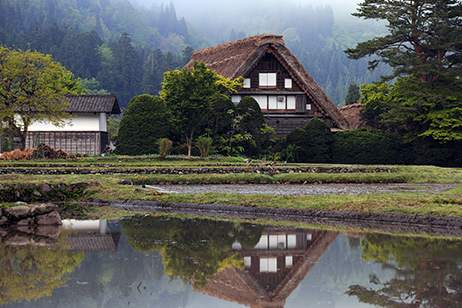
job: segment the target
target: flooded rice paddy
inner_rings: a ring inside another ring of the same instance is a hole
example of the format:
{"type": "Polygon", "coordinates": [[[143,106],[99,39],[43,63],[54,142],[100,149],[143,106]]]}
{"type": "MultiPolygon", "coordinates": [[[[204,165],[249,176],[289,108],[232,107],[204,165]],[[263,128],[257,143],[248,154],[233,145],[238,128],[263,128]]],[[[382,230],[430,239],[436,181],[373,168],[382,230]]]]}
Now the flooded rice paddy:
{"type": "Polygon", "coordinates": [[[253,194],[291,195],[317,195],[340,194],[351,194],[349,195],[362,194],[392,193],[408,191],[431,192],[442,192],[459,185],[457,184],[321,184],[313,185],[269,184],[259,184],[249,185],[173,185],[149,186],[153,188],[158,188],[163,191],[173,192],[185,194],[197,194],[213,192],[224,193],[253,194]]]}
{"type": "Polygon", "coordinates": [[[106,221],[68,221],[49,238],[21,229],[0,229],[0,270],[1,276],[0,307],[161,307],[165,308],[228,307],[285,307],[289,308],[362,307],[460,307],[462,303],[462,243],[460,237],[374,232],[358,228],[335,231],[299,225],[293,227],[287,224],[264,225],[241,220],[192,218],[158,213],[106,221]]]}

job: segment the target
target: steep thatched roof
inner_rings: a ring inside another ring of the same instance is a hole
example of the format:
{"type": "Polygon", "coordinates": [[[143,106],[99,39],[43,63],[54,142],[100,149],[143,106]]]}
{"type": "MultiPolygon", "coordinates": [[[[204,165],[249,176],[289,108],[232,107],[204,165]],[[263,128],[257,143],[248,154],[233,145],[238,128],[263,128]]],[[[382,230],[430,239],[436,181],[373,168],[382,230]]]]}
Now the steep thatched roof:
{"type": "Polygon", "coordinates": [[[337,233],[330,231],[323,231],[322,235],[316,238],[314,243],[304,252],[300,262],[296,264],[283,280],[278,282],[278,287],[273,291],[267,291],[253,274],[245,269],[238,269],[234,267],[225,268],[216,274],[214,280],[208,282],[207,286],[203,289],[195,290],[204,294],[222,299],[227,301],[234,302],[253,308],[273,308],[284,307],[286,300],[316,264],[321,257],[337,237],[337,233]]]}
{"type": "Polygon", "coordinates": [[[120,114],[120,108],[118,103],[117,98],[114,94],[109,94],[107,95],[73,95],[67,96],[68,101],[70,102],[70,106],[67,111],[73,113],[99,113],[116,114],[120,114]]]}
{"type": "Polygon", "coordinates": [[[245,77],[255,66],[264,55],[271,50],[278,60],[285,66],[296,82],[298,82],[304,91],[314,102],[320,106],[322,110],[336,122],[339,127],[345,129],[348,127],[348,123],[337,108],[293,54],[285,47],[285,43],[281,35],[263,34],[232,42],[231,42],[193,52],[193,56],[187,66],[191,66],[195,61],[199,62],[203,62],[211,69],[220,75],[230,79],[234,79],[240,76],[245,77]]]}

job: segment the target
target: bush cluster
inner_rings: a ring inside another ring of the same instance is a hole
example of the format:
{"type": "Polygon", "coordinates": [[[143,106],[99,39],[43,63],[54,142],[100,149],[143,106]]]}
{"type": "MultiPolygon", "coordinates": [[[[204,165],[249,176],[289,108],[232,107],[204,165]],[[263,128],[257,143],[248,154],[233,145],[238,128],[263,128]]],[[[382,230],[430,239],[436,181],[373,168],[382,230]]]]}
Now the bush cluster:
{"type": "Polygon", "coordinates": [[[314,117],[303,129],[298,128],[293,130],[283,141],[281,157],[288,162],[351,164],[391,164],[414,165],[432,165],[452,167],[462,165],[462,143],[455,141],[440,143],[431,138],[419,138],[411,142],[406,142],[398,135],[379,130],[357,129],[335,133],[331,132],[327,124],[314,117]]]}

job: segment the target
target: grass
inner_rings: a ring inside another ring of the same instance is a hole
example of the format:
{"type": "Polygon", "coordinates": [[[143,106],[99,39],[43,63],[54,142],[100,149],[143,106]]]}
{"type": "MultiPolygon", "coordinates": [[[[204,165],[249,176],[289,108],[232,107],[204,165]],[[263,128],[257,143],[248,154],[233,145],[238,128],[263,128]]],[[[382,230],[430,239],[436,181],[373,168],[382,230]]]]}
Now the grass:
{"type": "MultiPolygon", "coordinates": [[[[397,172],[387,173],[348,173],[342,174],[320,173],[289,173],[270,175],[254,173],[218,174],[149,175],[128,174],[104,175],[100,174],[72,175],[28,175],[14,174],[0,175],[0,184],[61,183],[90,182],[100,182],[100,186],[90,186],[86,191],[83,199],[118,200],[155,200],[165,202],[185,202],[251,206],[256,207],[272,207],[331,211],[357,211],[375,213],[384,213],[455,216],[462,217],[462,187],[457,187],[443,193],[434,193],[414,191],[384,194],[291,196],[225,194],[218,193],[157,195],[136,191],[135,187],[116,184],[121,179],[132,180],[136,185],[148,184],[156,184],[160,182],[181,183],[206,183],[213,184],[236,183],[373,183],[408,183],[413,184],[436,183],[449,183],[462,184],[462,170],[457,168],[444,168],[429,166],[397,166],[397,172]]],[[[225,165],[231,167],[245,164],[241,158],[191,161],[184,160],[168,161],[161,161],[147,157],[132,158],[119,157],[80,159],[76,161],[54,161],[0,162],[0,168],[10,165],[35,165],[39,168],[45,164],[57,164],[70,163],[82,168],[94,163],[93,159],[99,164],[114,164],[121,168],[128,168],[134,164],[139,164],[145,167],[156,167],[169,168],[181,166],[198,167],[205,165],[225,165]]],[[[93,216],[114,214],[113,209],[99,208],[96,213],[89,213],[93,216]]]]}

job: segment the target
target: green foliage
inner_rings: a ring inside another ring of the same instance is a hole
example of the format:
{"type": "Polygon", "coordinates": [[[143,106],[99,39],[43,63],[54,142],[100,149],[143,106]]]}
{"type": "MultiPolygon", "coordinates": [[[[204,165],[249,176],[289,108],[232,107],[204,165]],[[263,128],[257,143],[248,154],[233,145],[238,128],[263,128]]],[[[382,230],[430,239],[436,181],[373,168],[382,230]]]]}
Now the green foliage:
{"type": "Polygon", "coordinates": [[[65,95],[83,93],[84,89],[79,80],[75,79],[73,74],[67,70],[59,63],[53,60],[51,55],[44,55],[38,52],[14,50],[0,46],[0,118],[6,120],[9,126],[20,139],[19,149],[24,150],[26,137],[28,129],[33,122],[49,122],[57,126],[63,126],[71,116],[66,110],[70,104],[65,100],[65,95]]]}
{"type": "Polygon", "coordinates": [[[204,124],[204,121],[211,108],[210,99],[221,93],[227,92],[234,93],[238,87],[242,87],[242,78],[238,78],[232,81],[226,78],[220,76],[213,71],[207,68],[205,64],[195,62],[192,67],[186,67],[181,70],[170,71],[166,72],[164,76],[163,89],[160,93],[172,115],[171,121],[174,126],[185,138],[188,148],[188,157],[191,157],[192,142],[194,138],[195,131],[204,124]]]}
{"type": "Polygon", "coordinates": [[[158,153],[157,143],[159,138],[163,138],[169,134],[169,116],[164,102],[160,97],[152,96],[147,94],[143,94],[135,97],[131,100],[124,114],[120,124],[117,141],[116,153],[120,155],[132,155],[153,154],[158,153]]]}
{"type": "Polygon", "coordinates": [[[242,137],[241,140],[237,140],[240,147],[244,148],[244,153],[248,156],[254,157],[261,153],[268,145],[269,137],[263,114],[257,101],[252,96],[246,96],[236,105],[237,113],[241,118],[238,124],[237,130],[242,137]]]}
{"type": "Polygon", "coordinates": [[[331,130],[328,124],[314,116],[304,127],[305,132],[306,130],[307,141],[305,147],[307,157],[309,162],[318,163],[326,163],[330,161],[331,151],[331,146],[334,140],[331,130]]]}
{"type": "Polygon", "coordinates": [[[457,80],[448,80],[440,79],[431,85],[417,80],[412,76],[408,78],[400,78],[393,84],[383,83],[379,84],[363,85],[361,92],[363,96],[360,101],[365,105],[362,116],[371,127],[384,129],[401,134],[408,141],[421,137],[429,137],[444,142],[455,140],[462,140],[462,123],[461,119],[462,103],[462,84],[457,80]]]}
{"type": "Polygon", "coordinates": [[[332,145],[332,162],[343,164],[401,164],[412,163],[413,156],[411,151],[405,156],[406,149],[400,137],[383,131],[375,130],[368,131],[362,128],[354,130],[339,132],[334,135],[334,142],[332,145]]]}
{"type": "MultiPolygon", "coordinates": [[[[412,237],[391,237],[387,235],[373,234],[368,234],[365,240],[361,241],[362,251],[362,259],[379,263],[385,268],[392,270],[395,274],[393,278],[388,281],[382,281],[375,275],[371,275],[371,281],[375,284],[374,288],[368,288],[358,285],[350,286],[346,293],[352,296],[357,296],[360,302],[371,304],[375,306],[388,307],[400,307],[404,301],[411,301],[424,306],[428,303],[432,306],[445,307],[457,307],[461,305],[460,296],[462,292],[460,285],[455,282],[461,279],[459,267],[461,262],[461,250],[460,241],[452,241],[439,239],[412,237]]],[[[409,307],[416,306],[411,302],[409,307]]]]}
{"type": "Polygon", "coordinates": [[[360,89],[358,85],[357,86],[354,82],[349,85],[347,96],[346,95],[345,99],[344,105],[349,105],[357,103],[359,103],[360,96],[360,89]]]}
{"type": "Polygon", "coordinates": [[[154,250],[160,250],[165,268],[165,272],[173,278],[180,278],[184,283],[193,284],[194,288],[202,288],[206,286],[208,281],[213,279],[215,274],[222,269],[232,265],[240,267],[242,261],[237,258],[236,254],[231,252],[232,244],[236,241],[242,241],[243,246],[253,248],[260,238],[263,230],[263,225],[237,224],[231,222],[217,221],[202,219],[182,219],[174,217],[163,217],[137,216],[129,219],[121,220],[121,225],[130,244],[135,250],[146,252],[154,250]]]}
{"type": "Polygon", "coordinates": [[[119,127],[120,127],[121,119],[122,118],[118,115],[111,115],[107,117],[107,129],[109,140],[113,141],[114,142],[117,140],[119,127]]]}
{"type": "Polygon", "coordinates": [[[201,155],[201,157],[205,158],[207,157],[211,147],[213,140],[213,139],[209,137],[204,137],[202,136],[198,138],[197,143],[197,147],[199,148],[201,155]]]}
{"type": "Polygon", "coordinates": [[[161,158],[165,158],[169,153],[171,149],[173,142],[167,138],[161,138],[158,140],[159,146],[159,155],[161,158]]]}
{"type": "Polygon", "coordinates": [[[0,247],[0,273],[2,278],[0,284],[0,305],[5,305],[19,302],[23,300],[32,301],[36,301],[40,298],[46,296],[50,296],[53,291],[63,286],[68,279],[66,275],[74,271],[75,267],[80,265],[84,257],[84,252],[74,252],[66,251],[66,244],[65,240],[62,236],[56,245],[49,247],[17,246],[19,247],[2,244],[0,247]]]}
{"type": "Polygon", "coordinates": [[[461,44],[462,30],[462,2],[455,0],[420,0],[392,1],[368,0],[359,4],[358,12],[352,15],[365,19],[382,20],[388,21],[389,34],[359,43],[356,47],[345,51],[351,59],[357,59],[368,56],[377,55],[369,63],[370,68],[375,68],[381,61],[390,65],[394,70],[393,74],[384,79],[390,79],[400,76],[408,76],[414,74],[420,81],[432,84],[441,78],[450,79],[460,75],[462,52],[461,44]]]}
{"type": "Polygon", "coordinates": [[[282,155],[284,159],[290,162],[300,162],[323,163],[330,162],[331,156],[331,146],[333,142],[333,136],[329,126],[324,122],[315,117],[305,125],[303,129],[297,128],[286,136],[286,148],[283,152],[282,155]]]}

